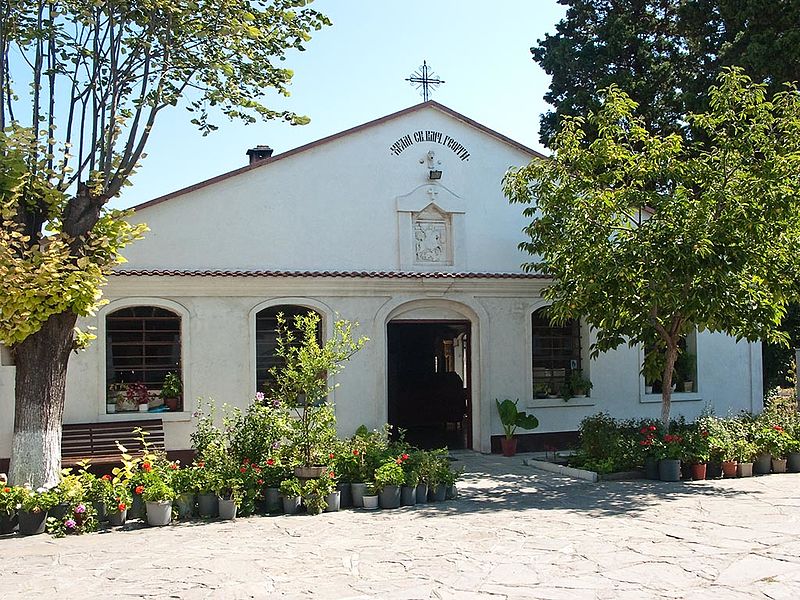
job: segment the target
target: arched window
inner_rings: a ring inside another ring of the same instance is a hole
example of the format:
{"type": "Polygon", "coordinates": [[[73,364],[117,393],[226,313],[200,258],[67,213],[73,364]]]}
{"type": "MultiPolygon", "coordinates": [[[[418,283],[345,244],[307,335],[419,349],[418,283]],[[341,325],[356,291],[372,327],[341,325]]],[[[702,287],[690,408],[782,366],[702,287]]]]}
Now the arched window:
{"type": "MultiPolygon", "coordinates": [[[[293,326],[296,315],[304,316],[310,313],[318,314],[313,310],[306,307],[294,305],[278,305],[261,310],[256,315],[256,391],[265,391],[265,386],[270,380],[269,370],[282,365],[281,359],[276,355],[278,322],[277,315],[281,312],[289,326],[293,326]]],[[[318,341],[322,342],[322,323],[321,318],[317,330],[318,341]]]]}
{"type": "Polygon", "coordinates": [[[581,355],[580,324],[579,320],[569,320],[560,324],[552,324],[544,309],[540,309],[532,314],[532,344],[533,390],[534,397],[559,396],[565,394],[565,388],[573,374],[581,374],[581,355]]]}
{"type": "MultiPolygon", "coordinates": [[[[144,384],[148,390],[157,392],[161,389],[168,374],[173,373],[182,381],[181,341],[181,317],[170,310],[152,306],[136,306],[121,309],[108,314],[106,318],[106,378],[107,388],[112,392],[121,390],[132,384],[144,384]]],[[[118,403],[117,410],[135,410],[134,408],[118,403]]],[[[180,405],[173,410],[182,410],[180,405]]]]}

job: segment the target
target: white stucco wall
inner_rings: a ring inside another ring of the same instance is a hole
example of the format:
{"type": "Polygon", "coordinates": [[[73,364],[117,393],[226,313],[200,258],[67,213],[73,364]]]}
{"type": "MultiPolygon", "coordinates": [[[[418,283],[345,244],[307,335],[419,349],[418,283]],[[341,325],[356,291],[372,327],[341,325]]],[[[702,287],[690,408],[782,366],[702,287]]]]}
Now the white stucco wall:
{"type": "MultiPolygon", "coordinates": [[[[126,249],[127,269],[206,270],[398,271],[521,272],[521,264],[531,258],[517,250],[526,223],[521,206],[510,206],[499,187],[508,166],[527,164],[531,154],[438,109],[428,106],[380,123],[142,209],[134,216],[151,226],[146,238],[126,249]],[[453,264],[415,264],[411,216],[431,201],[452,218],[453,264]],[[418,131],[437,131],[458,141],[471,155],[465,162],[450,148],[435,142],[414,143],[395,156],[389,149],[396,140],[418,131]],[[419,164],[432,149],[444,175],[439,183],[428,181],[428,164],[419,164]]],[[[386,325],[392,319],[459,319],[471,322],[473,447],[488,452],[491,436],[502,433],[493,399],[515,397],[541,420],[537,433],[576,430],[581,419],[603,409],[618,417],[658,416],[658,397],[646,397],[639,372],[640,350],[624,347],[584,366],[595,386],[589,400],[539,400],[531,398],[531,312],[544,305],[539,295],[544,282],[533,279],[434,279],[241,277],[113,276],[105,294],[111,302],[83,324],[97,326],[98,340],[88,350],[72,358],[68,373],[66,423],[145,418],[136,414],[105,415],[105,314],[128,305],[158,305],[181,314],[185,412],[163,414],[168,449],[188,449],[192,412],[199,397],[245,407],[255,392],[255,313],[272,304],[301,304],[322,313],[328,333],[335,315],[361,323],[359,332],[372,340],[338,376],[333,396],[340,432],[348,436],[360,424],[378,428],[387,420],[386,325]]],[[[699,334],[697,344],[698,394],[676,394],[673,413],[693,418],[709,403],[720,413],[761,407],[761,346],[735,342],[724,335],[699,334]]],[[[13,423],[13,367],[0,366],[0,458],[9,456],[13,423]]]]}
{"type": "MultiPolygon", "coordinates": [[[[516,398],[541,420],[537,433],[576,430],[581,419],[602,410],[616,417],[659,417],[659,397],[646,395],[639,372],[640,350],[624,348],[604,354],[587,365],[594,388],[589,399],[533,399],[530,392],[532,383],[530,327],[530,313],[543,304],[537,298],[542,282],[533,280],[483,280],[425,281],[325,278],[302,280],[291,278],[254,278],[114,277],[108,290],[111,303],[102,309],[94,323],[102,340],[104,314],[131,303],[173,303],[185,307],[184,371],[187,405],[185,414],[163,413],[169,449],[187,449],[195,398],[201,397],[244,407],[255,392],[253,313],[271,304],[300,303],[322,312],[327,330],[336,315],[360,322],[359,334],[368,336],[371,340],[336,379],[339,386],[333,393],[340,433],[349,435],[361,424],[379,428],[387,419],[386,378],[386,324],[393,319],[468,319],[472,321],[473,431],[475,449],[489,451],[490,436],[503,433],[494,408],[494,398],[516,398]]],[[[701,333],[697,339],[698,394],[674,394],[673,414],[694,418],[708,405],[721,415],[740,410],[760,410],[761,369],[760,346],[738,342],[724,335],[701,333]]],[[[87,351],[73,358],[69,372],[66,420],[76,422],[140,417],[136,414],[104,415],[104,344],[96,343],[87,351]]]]}

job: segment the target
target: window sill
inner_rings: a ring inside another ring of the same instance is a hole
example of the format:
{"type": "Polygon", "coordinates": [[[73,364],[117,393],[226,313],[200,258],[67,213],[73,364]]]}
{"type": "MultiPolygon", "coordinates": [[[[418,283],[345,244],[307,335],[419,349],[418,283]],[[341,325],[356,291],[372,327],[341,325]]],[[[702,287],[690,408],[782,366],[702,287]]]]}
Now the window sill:
{"type": "Polygon", "coordinates": [[[165,422],[187,422],[192,420],[192,413],[187,411],[177,412],[133,412],[105,413],[98,415],[98,422],[131,421],[136,421],[160,418],[165,422]]]}
{"type": "Polygon", "coordinates": [[[562,398],[551,399],[553,398],[530,399],[527,403],[527,408],[560,408],[579,407],[594,406],[597,401],[595,397],[575,398],[573,397],[566,401],[562,398]]]}
{"type": "MultiPolygon", "coordinates": [[[[702,401],[702,396],[695,392],[673,392],[671,398],[671,402],[687,402],[702,401]]],[[[640,403],[661,403],[662,397],[660,393],[654,394],[640,394],[640,403]]]]}

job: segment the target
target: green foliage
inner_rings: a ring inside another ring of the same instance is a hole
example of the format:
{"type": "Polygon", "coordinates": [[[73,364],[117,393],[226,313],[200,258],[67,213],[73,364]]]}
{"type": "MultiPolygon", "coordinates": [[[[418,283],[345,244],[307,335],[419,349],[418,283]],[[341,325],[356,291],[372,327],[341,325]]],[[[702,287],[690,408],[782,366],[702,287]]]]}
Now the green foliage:
{"type": "Polygon", "coordinates": [[[496,405],[504,431],[506,438],[511,439],[518,427],[524,429],[529,430],[537,428],[539,423],[537,418],[522,411],[517,411],[517,406],[518,400],[513,401],[509,399],[505,399],[501,402],[496,398],[496,405]]]}
{"type": "Polygon", "coordinates": [[[295,476],[281,481],[279,488],[282,495],[286,497],[300,497],[302,494],[302,486],[300,482],[295,476]]]}
{"type": "Polygon", "coordinates": [[[11,515],[15,513],[17,509],[17,505],[22,501],[22,488],[14,486],[0,485],[0,516],[11,515]]]}
{"type": "Polygon", "coordinates": [[[303,484],[302,491],[303,503],[305,504],[308,514],[320,514],[327,506],[327,496],[335,491],[335,481],[326,474],[320,477],[308,480],[303,484]]]}
{"type": "Polygon", "coordinates": [[[161,477],[152,475],[145,478],[145,487],[142,493],[142,500],[146,502],[156,502],[173,501],[176,495],[175,492],[167,482],[161,477]]]}
{"type": "Polygon", "coordinates": [[[179,398],[182,394],[183,387],[180,379],[177,374],[173,372],[169,372],[165,377],[160,393],[161,398],[179,398]]]}
{"type": "Polygon", "coordinates": [[[20,509],[32,513],[48,511],[59,503],[59,496],[54,492],[45,488],[39,488],[36,490],[26,487],[20,487],[18,498],[20,509]]]}
{"type": "Polygon", "coordinates": [[[715,73],[725,66],[740,65],[754,79],[769,82],[771,92],[778,91],[784,81],[796,81],[800,62],[800,4],[792,2],[752,0],[616,0],[605,2],[582,0],[559,0],[568,7],[565,18],[556,25],[556,33],[548,34],[531,49],[534,59],[552,78],[545,98],[555,109],[541,116],[540,138],[543,144],[551,145],[561,118],[566,115],[583,115],[598,108],[601,101],[596,91],[614,84],[627,91],[642,108],[642,115],[649,128],[664,134],[686,130],[685,114],[708,108],[707,88],[712,84],[715,73]]]}
{"type": "Polygon", "coordinates": [[[390,485],[398,486],[402,486],[405,480],[405,475],[402,466],[395,460],[388,460],[375,470],[374,478],[375,486],[379,491],[390,485]]]}
{"type": "Polygon", "coordinates": [[[767,101],[764,86],[755,85],[737,69],[724,72],[710,92],[710,111],[687,117],[705,141],[703,145],[688,144],[679,136],[652,133],[634,112],[637,104],[615,86],[603,91],[601,107],[586,118],[565,118],[555,141],[556,154],[550,159],[534,159],[527,167],[510,170],[503,183],[510,201],[527,205],[523,213],[532,220],[525,231],[530,239],[519,246],[537,258],[524,267],[553,278],[543,295],[553,303],[549,311],[554,321],[584,317],[597,333],[592,355],[626,344],[643,346],[664,354],[662,420],[668,423],[672,361],[677,357],[679,339],[693,329],[727,333],[739,339],[786,342],[787,336],[779,327],[789,302],[800,293],[800,184],[796,175],[800,161],[800,97],[793,87],[767,101]],[[590,141],[588,129],[597,129],[598,137],[590,141]]]}
{"type": "Polygon", "coordinates": [[[290,436],[298,453],[295,460],[304,465],[322,464],[334,446],[336,438],[335,418],[332,406],[327,401],[327,396],[335,388],[328,381],[343,369],[343,364],[347,361],[366,344],[369,338],[363,337],[356,339],[352,336],[354,324],[344,320],[336,320],[333,335],[322,344],[318,341],[317,332],[320,316],[312,311],[306,315],[297,315],[291,328],[281,313],[277,315],[278,328],[276,353],[283,361],[283,366],[270,369],[273,385],[269,393],[270,399],[280,403],[291,411],[296,418],[289,420],[290,436]]]}

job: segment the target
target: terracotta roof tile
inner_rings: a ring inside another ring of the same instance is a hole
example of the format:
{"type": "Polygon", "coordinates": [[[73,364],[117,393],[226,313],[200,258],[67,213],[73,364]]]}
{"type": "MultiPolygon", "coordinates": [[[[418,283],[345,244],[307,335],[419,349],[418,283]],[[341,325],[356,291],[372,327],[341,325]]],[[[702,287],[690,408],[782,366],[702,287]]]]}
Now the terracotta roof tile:
{"type": "Polygon", "coordinates": [[[115,276],[157,276],[190,277],[277,277],[299,278],[304,277],[316,278],[320,277],[339,278],[417,279],[548,279],[544,275],[533,273],[519,273],[501,272],[497,273],[475,272],[426,272],[404,271],[331,271],[275,270],[185,270],[163,269],[146,269],[142,270],[116,270],[111,274],[115,276]]]}

